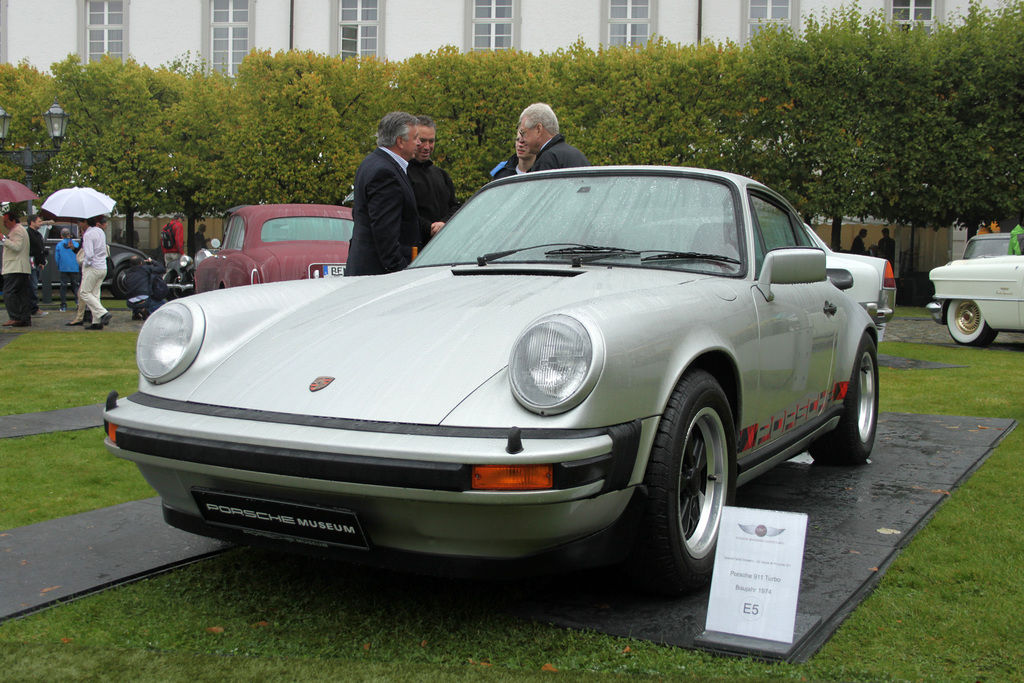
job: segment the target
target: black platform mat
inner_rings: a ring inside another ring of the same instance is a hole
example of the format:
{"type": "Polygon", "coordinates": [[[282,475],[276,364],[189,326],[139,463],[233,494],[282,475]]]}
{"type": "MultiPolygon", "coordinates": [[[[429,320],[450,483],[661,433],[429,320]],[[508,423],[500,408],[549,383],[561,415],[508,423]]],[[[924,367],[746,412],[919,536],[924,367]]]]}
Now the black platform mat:
{"type": "Polygon", "coordinates": [[[673,600],[616,592],[606,573],[583,574],[517,606],[513,611],[518,616],[570,628],[585,629],[691,649],[703,649],[770,660],[805,661],[825,643],[839,625],[870,592],[899,551],[926,522],[951,492],[971,475],[1015,424],[1014,420],[884,413],[880,416],[877,439],[870,464],[861,467],[845,468],[814,466],[807,455],[787,462],[738,490],[736,506],[805,513],[809,516],[795,637],[792,646],[764,641],[713,642],[701,639],[707,614],[708,590],[673,600]]]}
{"type": "Polygon", "coordinates": [[[159,498],[151,498],[0,532],[0,622],[34,612],[56,603],[67,601],[195,561],[226,550],[230,545],[215,540],[187,533],[169,526],[163,521],[159,498]]]}

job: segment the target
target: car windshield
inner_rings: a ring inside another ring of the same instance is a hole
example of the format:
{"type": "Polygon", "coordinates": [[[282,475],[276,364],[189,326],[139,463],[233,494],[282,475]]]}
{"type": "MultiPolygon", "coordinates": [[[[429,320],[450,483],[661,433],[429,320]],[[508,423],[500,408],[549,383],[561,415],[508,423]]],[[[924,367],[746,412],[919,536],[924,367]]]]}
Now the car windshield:
{"type": "Polygon", "coordinates": [[[468,263],[511,262],[548,263],[569,262],[668,268],[732,275],[743,272],[737,196],[727,183],[710,178],[646,174],[595,174],[552,176],[489,186],[474,196],[414,260],[414,267],[468,263]]]}
{"type": "Polygon", "coordinates": [[[338,218],[314,216],[296,216],[270,219],[263,223],[260,236],[263,243],[272,243],[302,241],[347,241],[351,239],[353,223],[349,220],[338,218]]]}
{"type": "Polygon", "coordinates": [[[1009,234],[1004,237],[981,239],[971,239],[968,243],[963,258],[968,259],[982,258],[1007,255],[1009,244],[1009,234]]]}

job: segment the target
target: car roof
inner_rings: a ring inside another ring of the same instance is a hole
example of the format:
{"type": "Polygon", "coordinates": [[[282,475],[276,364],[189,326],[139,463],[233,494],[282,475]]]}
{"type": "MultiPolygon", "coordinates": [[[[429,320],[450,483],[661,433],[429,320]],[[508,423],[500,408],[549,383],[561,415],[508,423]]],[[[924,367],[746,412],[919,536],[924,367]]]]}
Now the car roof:
{"type": "Polygon", "coordinates": [[[350,208],[335,205],[317,204],[297,204],[280,204],[248,205],[237,209],[232,215],[238,215],[259,221],[264,221],[278,217],[308,216],[342,218],[352,220],[352,212],[350,208]]]}
{"type": "Polygon", "coordinates": [[[621,166],[600,166],[578,167],[541,171],[513,176],[503,180],[514,179],[521,180],[537,179],[559,175],[642,175],[646,174],[657,175],[699,175],[729,180],[741,185],[755,184],[761,187],[761,183],[744,176],[728,172],[711,169],[693,167],[673,166],[641,165],[621,166]]]}

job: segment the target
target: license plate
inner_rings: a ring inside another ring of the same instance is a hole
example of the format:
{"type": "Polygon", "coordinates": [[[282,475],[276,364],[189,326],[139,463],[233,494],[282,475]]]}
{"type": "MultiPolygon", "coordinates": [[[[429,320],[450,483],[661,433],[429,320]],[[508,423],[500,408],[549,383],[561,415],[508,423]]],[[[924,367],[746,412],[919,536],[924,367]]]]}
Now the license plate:
{"type": "Polygon", "coordinates": [[[345,270],[345,264],[311,264],[309,268],[309,278],[314,279],[344,276],[345,270]]]}
{"type": "Polygon", "coordinates": [[[193,489],[192,494],[205,521],[211,524],[238,529],[252,533],[282,537],[299,542],[322,546],[326,545],[368,549],[369,545],[355,513],[347,510],[308,505],[202,489],[193,489]]]}

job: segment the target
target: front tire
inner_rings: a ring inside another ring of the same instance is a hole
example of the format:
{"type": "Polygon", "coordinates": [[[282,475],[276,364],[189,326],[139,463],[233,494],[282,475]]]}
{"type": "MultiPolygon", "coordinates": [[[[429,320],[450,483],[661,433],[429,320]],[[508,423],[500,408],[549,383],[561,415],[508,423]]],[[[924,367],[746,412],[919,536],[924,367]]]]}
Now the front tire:
{"type": "Polygon", "coordinates": [[[640,589],[666,595],[679,595],[704,586],[710,581],[723,508],[734,501],[736,485],[736,449],[733,417],[728,399],[715,379],[702,369],[688,372],[674,390],[659,425],[644,481],[649,497],[635,546],[626,567],[640,589]]]}
{"type": "Polygon", "coordinates": [[[168,287],[167,301],[173,300],[182,296],[181,291],[176,287],[180,282],[180,275],[177,270],[173,268],[169,268],[164,274],[163,278],[168,287]]]}
{"type": "Polygon", "coordinates": [[[866,333],[860,341],[843,405],[843,412],[837,427],[811,444],[808,451],[817,463],[828,465],[861,465],[866,463],[872,450],[877,427],[878,405],[878,377],[877,350],[873,339],[866,333]]]}
{"type": "Polygon", "coordinates": [[[947,328],[954,341],[962,345],[984,347],[990,345],[998,333],[989,326],[977,302],[970,300],[952,300],[948,306],[946,318],[947,328]]]}
{"type": "Polygon", "coordinates": [[[124,263],[117,268],[111,280],[110,289],[111,296],[117,299],[125,299],[127,296],[127,292],[125,280],[127,272],[130,267],[130,263],[124,263]]]}

